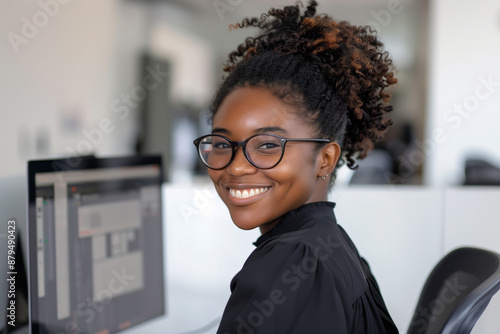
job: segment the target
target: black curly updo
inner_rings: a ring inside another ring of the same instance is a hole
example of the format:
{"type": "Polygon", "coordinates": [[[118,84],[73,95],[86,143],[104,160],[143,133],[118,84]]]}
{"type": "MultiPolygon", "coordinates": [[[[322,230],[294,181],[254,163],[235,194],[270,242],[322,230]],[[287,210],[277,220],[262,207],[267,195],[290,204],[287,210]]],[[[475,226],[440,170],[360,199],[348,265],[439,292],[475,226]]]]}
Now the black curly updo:
{"type": "Polygon", "coordinates": [[[310,122],[317,131],[318,138],[326,138],[337,142],[342,148],[343,155],[337,164],[335,170],[346,162],[348,167],[352,169],[357,168],[356,158],[360,159],[364,158],[376,142],[380,141],[393,121],[386,114],[393,109],[389,103],[391,96],[385,89],[396,82],[392,66],[392,61],[374,32],[369,26],[354,26],[345,21],[337,22],[326,14],[316,15],[317,1],[311,1],[302,13],[303,6],[301,2],[281,9],[273,9],[259,18],[247,18],[230,28],[256,27],[260,29],[258,37],[249,37],[231,53],[224,69],[229,74],[222,83],[210,107],[212,118],[227,95],[237,88],[250,86],[267,88],[287,105],[291,105],[304,120],[310,122]]]}

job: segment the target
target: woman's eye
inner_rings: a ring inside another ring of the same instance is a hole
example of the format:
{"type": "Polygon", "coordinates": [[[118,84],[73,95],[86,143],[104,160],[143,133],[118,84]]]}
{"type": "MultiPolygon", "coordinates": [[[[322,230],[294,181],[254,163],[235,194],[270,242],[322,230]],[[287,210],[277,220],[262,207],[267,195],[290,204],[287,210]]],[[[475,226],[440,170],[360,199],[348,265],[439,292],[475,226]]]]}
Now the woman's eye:
{"type": "Polygon", "coordinates": [[[230,148],[230,145],[229,144],[224,142],[219,142],[221,143],[215,143],[213,144],[214,148],[219,149],[225,149],[230,148]]]}
{"type": "Polygon", "coordinates": [[[263,143],[258,146],[258,149],[271,149],[279,147],[280,145],[276,143],[270,142],[266,142],[268,143],[263,143]]]}

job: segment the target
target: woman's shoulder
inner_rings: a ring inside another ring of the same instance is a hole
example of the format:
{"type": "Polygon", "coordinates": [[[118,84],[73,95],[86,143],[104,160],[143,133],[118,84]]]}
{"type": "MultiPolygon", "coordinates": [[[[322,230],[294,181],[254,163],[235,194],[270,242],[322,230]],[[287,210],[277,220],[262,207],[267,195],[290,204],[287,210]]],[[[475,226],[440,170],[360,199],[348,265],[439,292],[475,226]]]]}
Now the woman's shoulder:
{"type": "Polygon", "coordinates": [[[244,287],[262,297],[267,294],[260,291],[268,286],[274,286],[283,291],[296,291],[304,289],[311,293],[317,289],[321,289],[321,293],[328,295],[332,298],[339,298],[347,305],[353,305],[366,302],[363,297],[370,294],[370,289],[363,263],[356,250],[351,248],[350,243],[344,238],[348,235],[337,224],[327,220],[315,218],[307,228],[281,234],[270,239],[257,247],[247,260],[242,269],[234,278],[231,285],[232,292],[238,285],[241,291],[244,287]]]}
{"type": "Polygon", "coordinates": [[[258,246],[250,256],[246,263],[274,261],[285,258],[289,261],[301,262],[310,262],[315,261],[319,263],[335,275],[342,272],[356,270],[360,275],[364,276],[361,264],[362,261],[354,244],[342,227],[335,222],[337,221],[324,217],[311,217],[303,226],[303,228],[274,236],[258,246]]]}
{"type": "Polygon", "coordinates": [[[316,249],[323,249],[331,253],[333,249],[341,249],[346,247],[357,251],[355,245],[342,227],[338,225],[334,216],[329,217],[327,216],[313,216],[305,217],[302,222],[300,228],[288,231],[274,236],[268,239],[264,242],[258,245],[256,251],[264,250],[267,253],[274,249],[278,250],[297,247],[302,247],[316,249]]]}

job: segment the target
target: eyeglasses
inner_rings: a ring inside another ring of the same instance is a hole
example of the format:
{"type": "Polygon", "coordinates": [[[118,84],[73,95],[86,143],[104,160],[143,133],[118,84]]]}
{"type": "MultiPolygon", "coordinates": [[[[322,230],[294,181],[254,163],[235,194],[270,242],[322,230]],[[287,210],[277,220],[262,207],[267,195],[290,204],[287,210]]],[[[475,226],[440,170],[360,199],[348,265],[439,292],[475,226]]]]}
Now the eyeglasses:
{"type": "Polygon", "coordinates": [[[210,169],[219,170],[228,166],[233,160],[236,154],[238,147],[242,147],[244,155],[252,166],[262,169],[269,169],[275,167],[281,160],[284,154],[286,143],[294,141],[301,142],[312,142],[327,143],[331,141],[327,139],[306,139],[298,138],[290,139],[272,134],[257,134],[250,137],[243,141],[233,141],[224,136],[216,134],[202,136],[194,141],[196,148],[203,163],[210,169]]]}

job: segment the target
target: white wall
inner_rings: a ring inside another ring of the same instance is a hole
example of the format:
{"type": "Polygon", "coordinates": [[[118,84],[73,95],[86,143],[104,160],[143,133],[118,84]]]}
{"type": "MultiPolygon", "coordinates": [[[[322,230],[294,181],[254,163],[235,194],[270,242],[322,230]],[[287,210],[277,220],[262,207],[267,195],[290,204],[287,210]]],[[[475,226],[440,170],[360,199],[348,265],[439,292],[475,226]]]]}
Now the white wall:
{"type": "MultiPolygon", "coordinates": [[[[147,50],[157,57],[172,61],[173,73],[161,74],[160,80],[170,80],[175,101],[200,106],[208,100],[214,86],[213,46],[194,36],[194,31],[181,30],[186,26],[193,26],[193,18],[187,13],[173,6],[146,5],[122,0],[102,1],[41,0],[27,2],[9,1],[0,3],[0,35],[5,36],[0,41],[0,154],[4,162],[0,166],[0,178],[24,172],[26,160],[60,157],[93,153],[100,155],[122,155],[134,152],[138,125],[137,104],[144,99],[133,98],[146,72],[141,66],[142,57],[147,50]],[[104,119],[109,124],[104,132],[101,123],[104,119]],[[125,102],[126,95],[132,95],[132,102],[125,102]]],[[[215,12],[212,21],[218,22],[215,12]]]]}
{"type": "MultiPolygon", "coordinates": [[[[431,2],[430,53],[429,57],[430,67],[428,92],[429,97],[426,141],[430,149],[426,149],[425,183],[429,185],[447,185],[460,184],[463,180],[464,161],[468,155],[483,157],[500,166],[500,135],[498,128],[500,121],[500,2],[496,0],[435,0],[431,2]],[[485,86],[484,80],[496,83],[485,86]]],[[[420,158],[414,156],[415,162],[420,158]]]]}
{"type": "MultiPolygon", "coordinates": [[[[348,233],[355,243],[361,255],[367,259],[378,282],[388,308],[401,333],[407,330],[422,287],[429,273],[439,259],[452,249],[466,245],[490,249],[500,253],[500,245],[497,240],[500,230],[497,221],[500,214],[500,188],[475,188],[361,187],[336,188],[329,198],[337,204],[335,211],[338,222],[348,233]]],[[[127,333],[196,333],[215,333],[219,319],[229,296],[229,284],[232,278],[239,270],[254,247],[251,243],[259,236],[258,230],[246,231],[240,230],[232,224],[227,209],[219,199],[212,185],[194,187],[166,184],[164,191],[166,282],[167,316],[131,329],[127,333]]],[[[475,327],[473,333],[496,333],[500,327],[500,293],[495,296],[475,327]]]]}
{"type": "Polygon", "coordinates": [[[369,263],[378,282],[389,312],[401,332],[406,332],[424,281],[432,268],[442,255],[441,237],[443,233],[442,222],[443,199],[439,190],[430,188],[416,187],[360,187],[336,189],[330,199],[337,203],[335,211],[338,222],[349,234],[361,254],[369,263]]]}
{"type": "MultiPolygon", "coordinates": [[[[337,204],[335,211],[338,222],[348,233],[356,245],[361,255],[367,259],[378,281],[387,306],[396,324],[403,334],[407,329],[423,284],[430,271],[439,259],[454,248],[465,246],[472,246],[489,249],[500,253],[500,226],[498,222],[500,215],[500,191],[499,187],[433,188],[414,187],[359,186],[347,188],[336,187],[329,198],[337,204]]],[[[214,333],[230,292],[229,283],[254,248],[252,244],[259,235],[259,230],[245,231],[239,230],[231,221],[227,209],[218,197],[212,185],[200,186],[166,184],[163,190],[164,238],[167,316],[130,329],[129,333],[180,333],[199,329],[212,323],[209,329],[198,333],[214,333]]],[[[8,198],[0,203],[0,217],[5,221],[12,218],[16,220],[20,230],[25,233],[25,178],[21,176],[14,179],[0,179],[0,198],[8,198]]],[[[500,293],[496,294],[475,327],[473,333],[496,333],[500,327],[500,293]]],[[[0,230],[0,248],[5,245],[6,225],[2,224],[0,230]]],[[[6,286],[0,283],[0,293],[6,286]]],[[[0,267],[6,268],[0,260],[0,267]]]]}
{"type": "Polygon", "coordinates": [[[114,42],[116,38],[117,8],[118,1],[43,1],[32,1],[28,2],[9,1],[1,3],[0,24],[0,72],[0,125],[1,153],[3,161],[7,161],[0,166],[0,174],[5,176],[19,173],[25,170],[25,160],[57,155],[68,155],[67,146],[76,149],[77,144],[84,138],[80,131],[84,129],[92,129],[105,113],[108,104],[113,71],[114,42]],[[45,138],[47,143],[46,147],[37,147],[37,137],[45,138]],[[53,3],[44,9],[40,3],[53,3]],[[21,45],[10,40],[22,40],[21,45]]]}

